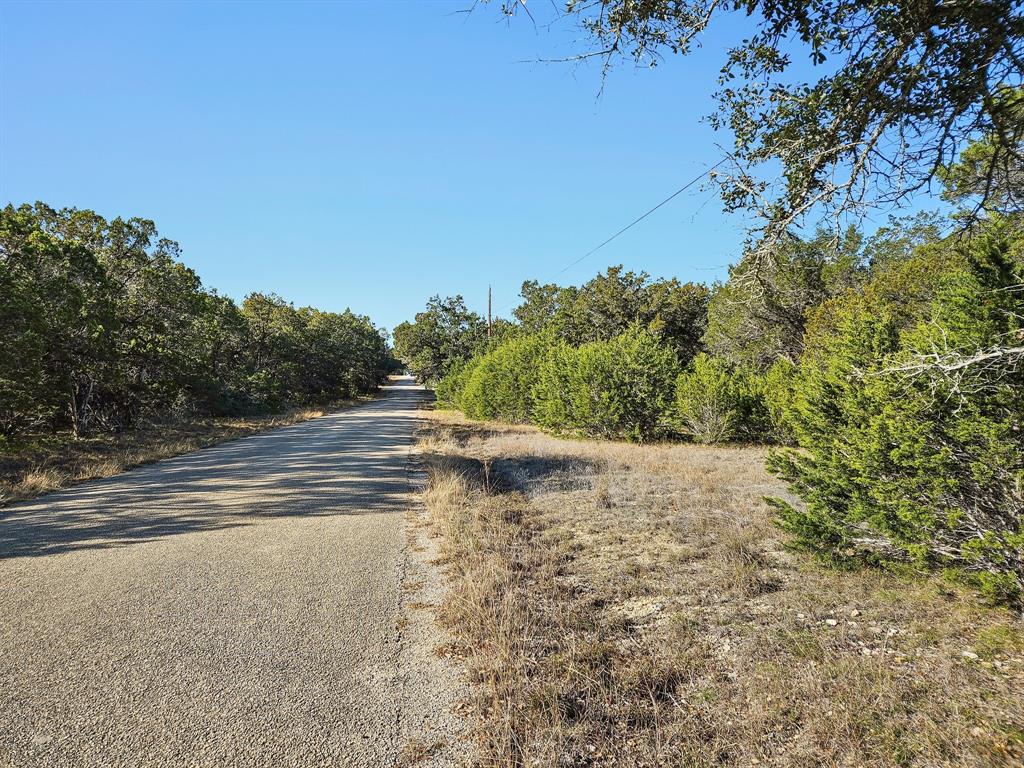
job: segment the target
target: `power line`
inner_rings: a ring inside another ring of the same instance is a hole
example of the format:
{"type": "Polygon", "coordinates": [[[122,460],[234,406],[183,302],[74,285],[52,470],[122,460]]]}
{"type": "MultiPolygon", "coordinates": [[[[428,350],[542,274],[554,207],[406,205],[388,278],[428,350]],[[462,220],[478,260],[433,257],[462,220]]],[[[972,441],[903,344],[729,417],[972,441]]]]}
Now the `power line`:
{"type": "Polygon", "coordinates": [[[694,178],[640,216],[595,247],[556,273],[553,277],[557,277],[583,261],[611,242],[685,191],[723,164],[727,158],[723,158],[717,163],[694,178]]]}
{"type": "MultiPolygon", "coordinates": [[[[725,163],[728,158],[722,158],[718,162],[695,177],[634,220],[619,230],[604,241],[553,275],[552,279],[556,278],[583,261],[639,223],[656,211],[681,194],[725,163]]],[[[499,311],[503,311],[514,305],[510,304],[502,307],[499,311]]]]}

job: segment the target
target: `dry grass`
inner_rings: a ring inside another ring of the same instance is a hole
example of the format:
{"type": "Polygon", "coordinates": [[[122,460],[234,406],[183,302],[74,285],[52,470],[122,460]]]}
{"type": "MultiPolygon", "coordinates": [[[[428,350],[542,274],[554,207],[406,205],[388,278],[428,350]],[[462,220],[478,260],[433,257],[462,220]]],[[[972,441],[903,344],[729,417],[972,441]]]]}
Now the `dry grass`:
{"type": "Polygon", "coordinates": [[[679,445],[643,446],[558,440],[526,428],[471,424],[450,413],[435,413],[420,443],[429,472],[426,505],[440,535],[452,588],[440,615],[460,641],[446,652],[464,658],[472,679],[482,764],[502,766],[1017,766],[1024,757],[1024,623],[1010,612],[983,607],[972,593],[937,579],[833,570],[787,549],[785,537],[773,525],[762,496],[784,491],[762,468],[760,449],[679,445]]]}
{"type": "MultiPolygon", "coordinates": [[[[193,451],[215,444],[324,415],[326,411],[319,409],[301,408],[270,416],[210,418],[146,425],[118,435],[100,434],[76,441],[69,435],[49,436],[17,446],[11,446],[0,454],[0,504],[28,498],[86,481],[111,476],[130,468],[193,451]]],[[[340,407],[357,402],[353,400],[335,406],[340,407]]]]}

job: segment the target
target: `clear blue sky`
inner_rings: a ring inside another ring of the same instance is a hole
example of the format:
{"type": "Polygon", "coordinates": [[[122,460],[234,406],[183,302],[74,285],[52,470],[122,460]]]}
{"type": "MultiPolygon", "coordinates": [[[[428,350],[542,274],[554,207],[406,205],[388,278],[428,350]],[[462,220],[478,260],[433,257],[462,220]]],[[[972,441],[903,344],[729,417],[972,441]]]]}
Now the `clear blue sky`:
{"type": "MultiPolygon", "coordinates": [[[[415,3],[6,3],[0,6],[0,199],[94,209],[105,216],[141,216],[155,220],[162,234],[182,243],[184,260],[210,286],[238,299],[252,291],[273,291],[298,304],[363,312],[388,329],[417,312],[431,294],[463,294],[472,308],[485,311],[487,284],[493,284],[496,309],[514,305],[521,281],[548,278],[718,159],[715,143],[729,141],[698,121],[710,108],[722,48],[712,39],[698,55],[650,70],[624,66],[611,75],[601,98],[598,68],[535,62],[571,51],[580,34],[568,24],[538,31],[524,17],[507,26],[493,6],[460,15],[471,1],[415,3]]],[[[577,284],[613,262],[661,276],[707,281],[722,276],[742,243],[741,221],[724,215],[713,192],[695,190],[677,199],[602,251],[557,279],[577,284]]]]}

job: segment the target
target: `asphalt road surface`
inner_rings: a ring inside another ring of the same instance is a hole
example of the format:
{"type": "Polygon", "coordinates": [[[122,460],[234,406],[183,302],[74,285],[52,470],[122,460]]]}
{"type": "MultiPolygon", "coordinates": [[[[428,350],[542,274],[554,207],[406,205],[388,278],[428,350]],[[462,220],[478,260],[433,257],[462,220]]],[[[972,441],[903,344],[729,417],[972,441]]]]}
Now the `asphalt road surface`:
{"type": "Polygon", "coordinates": [[[0,766],[218,766],[395,765],[403,746],[404,702],[431,700],[430,691],[407,691],[410,679],[422,687],[424,675],[406,675],[402,668],[402,594],[407,542],[402,528],[410,497],[408,453],[422,391],[409,381],[387,388],[383,399],[314,420],[216,446],[0,510],[0,766]]]}

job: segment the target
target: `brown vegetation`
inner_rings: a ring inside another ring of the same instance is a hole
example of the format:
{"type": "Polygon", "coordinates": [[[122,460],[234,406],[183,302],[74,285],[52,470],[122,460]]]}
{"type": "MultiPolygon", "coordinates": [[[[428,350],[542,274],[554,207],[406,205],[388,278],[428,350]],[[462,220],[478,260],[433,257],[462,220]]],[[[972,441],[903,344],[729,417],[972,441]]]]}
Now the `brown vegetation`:
{"type": "Polygon", "coordinates": [[[459,640],[446,652],[464,659],[472,680],[481,764],[503,766],[587,766],[732,765],[753,766],[1017,766],[1024,757],[1024,623],[1009,611],[982,606],[977,595],[932,576],[835,570],[788,549],[786,537],[773,524],[761,496],[785,492],[763,469],[761,449],[579,442],[551,438],[531,428],[469,423],[453,413],[433,413],[419,443],[430,476],[425,496],[452,584],[440,615],[459,640]]]}
{"type": "MultiPolygon", "coordinates": [[[[198,418],[151,424],[117,434],[99,433],[87,438],[76,439],[69,433],[28,438],[0,450],[0,504],[26,499],[82,482],[114,475],[133,467],[193,451],[215,444],[324,415],[324,409],[299,408],[264,416],[198,418]]],[[[342,407],[359,401],[351,400],[336,405],[342,407]]]]}

